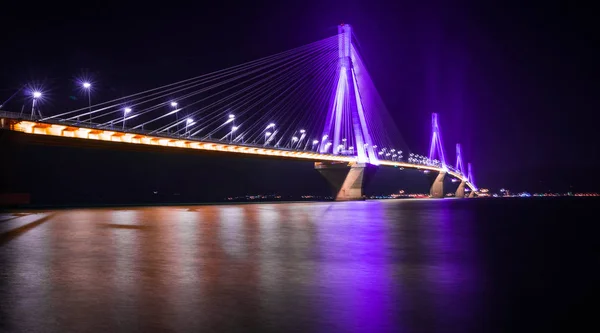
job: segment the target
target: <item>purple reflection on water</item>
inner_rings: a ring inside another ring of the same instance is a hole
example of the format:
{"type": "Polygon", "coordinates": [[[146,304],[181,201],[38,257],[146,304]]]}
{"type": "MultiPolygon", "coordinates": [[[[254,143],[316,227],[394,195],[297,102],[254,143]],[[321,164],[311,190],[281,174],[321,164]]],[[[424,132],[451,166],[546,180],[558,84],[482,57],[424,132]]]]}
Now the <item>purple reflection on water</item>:
{"type": "Polygon", "coordinates": [[[388,230],[381,202],[352,202],[333,204],[318,226],[318,246],[321,263],[317,269],[319,275],[315,280],[321,288],[320,292],[323,299],[322,315],[325,322],[324,328],[352,332],[382,332],[400,328],[392,322],[392,312],[395,311],[392,293],[392,268],[390,264],[391,256],[389,252],[387,234],[388,230]]]}

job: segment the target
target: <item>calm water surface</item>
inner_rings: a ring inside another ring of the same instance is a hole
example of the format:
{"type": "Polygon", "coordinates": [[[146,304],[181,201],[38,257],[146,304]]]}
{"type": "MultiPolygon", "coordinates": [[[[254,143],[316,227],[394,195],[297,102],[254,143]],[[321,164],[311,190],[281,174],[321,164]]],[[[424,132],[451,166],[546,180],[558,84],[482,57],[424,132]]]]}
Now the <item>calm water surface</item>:
{"type": "Polygon", "coordinates": [[[598,219],[592,214],[600,201],[585,198],[529,199],[417,200],[396,200],[338,203],[300,203],[114,208],[22,211],[0,214],[0,331],[15,332],[193,332],[246,332],[250,331],[293,332],[546,332],[587,320],[585,302],[598,296],[594,289],[599,281],[598,219]]]}

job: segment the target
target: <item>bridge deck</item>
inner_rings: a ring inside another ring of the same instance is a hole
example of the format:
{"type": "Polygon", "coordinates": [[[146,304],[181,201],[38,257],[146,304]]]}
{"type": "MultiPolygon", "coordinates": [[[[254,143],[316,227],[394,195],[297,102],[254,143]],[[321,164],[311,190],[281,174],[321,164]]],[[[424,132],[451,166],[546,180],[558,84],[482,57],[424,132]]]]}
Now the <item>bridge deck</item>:
{"type": "MultiPolygon", "coordinates": [[[[301,151],[283,148],[276,148],[235,143],[235,144],[212,141],[189,139],[164,135],[152,134],[140,131],[119,130],[115,128],[105,128],[97,127],[92,124],[70,122],[29,120],[18,117],[14,113],[4,112],[0,115],[0,127],[7,128],[11,130],[31,134],[46,135],[84,139],[126,143],[131,144],[149,145],[210,151],[214,151],[234,153],[300,159],[316,161],[330,161],[352,163],[356,162],[356,156],[325,154],[309,151],[301,151]]],[[[379,165],[404,168],[408,168],[438,172],[443,171],[441,167],[403,162],[401,161],[379,160],[379,165]]],[[[452,177],[465,181],[467,186],[472,190],[476,190],[472,184],[464,177],[453,170],[444,170],[452,177]]]]}

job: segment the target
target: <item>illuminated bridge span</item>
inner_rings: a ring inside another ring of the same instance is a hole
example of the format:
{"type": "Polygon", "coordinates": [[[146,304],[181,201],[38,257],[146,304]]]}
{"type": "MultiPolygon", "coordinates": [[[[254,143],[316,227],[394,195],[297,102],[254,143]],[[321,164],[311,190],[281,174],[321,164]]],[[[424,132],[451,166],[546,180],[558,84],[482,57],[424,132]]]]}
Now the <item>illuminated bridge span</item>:
{"type": "MultiPolygon", "coordinates": [[[[456,165],[447,166],[437,113],[432,115],[432,134],[429,155],[410,154],[382,101],[352,40],[352,31],[350,25],[340,25],[336,36],[261,59],[120,98],[65,112],[48,115],[42,112],[43,92],[31,91],[31,113],[3,113],[1,127],[26,133],[125,143],[130,144],[163,146],[176,148],[271,156],[315,161],[315,167],[332,185],[337,200],[362,199],[364,182],[378,166],[409,168],[438,173],[430,191],[432,197],[440,198],[444,196],[443,181],[447,174],[455,181],[461,181],[455,196],[464,197],[467,190],[472,197],[476,192],[470,163],[465,173],[460,145],[456,144],[456,165]]],[[[94,84],[86,82],[84,86],[89,90],[94,84]]]]}

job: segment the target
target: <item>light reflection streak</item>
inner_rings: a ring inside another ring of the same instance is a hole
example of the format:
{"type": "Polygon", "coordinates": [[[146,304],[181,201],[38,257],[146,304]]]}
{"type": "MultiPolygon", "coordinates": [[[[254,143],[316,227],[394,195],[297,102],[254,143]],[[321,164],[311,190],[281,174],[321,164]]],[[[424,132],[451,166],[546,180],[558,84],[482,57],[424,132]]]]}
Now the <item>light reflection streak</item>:
{"type": "Polygon", "coordinates": [[[320,253],[325,259],[316,269],[319,275],[318,280],[330,287],[322,290],[327,303],[327,311],[325,320],[338,330],[344,331],[377,332],[398,329],[392,321],[392,313],[396,310],[392,295],[392,272],[388,270],[392,265],[386,233],[389,232],[385,223],[384,208],[380,202],[348,202],[334,205],[317,226],[318,230],[317,238],[320,253]]]}
{"type": "MultiPolygon", "coordinates": [[[[140,287],[138,283],[139,279],[138,273],[143,269],[139,264],[141,261],[140,253],[141,236],[138,229],[114,228],[110,228],[110,232],[113,239],[115,251],[115,267],[112,276],[113,283],[115,288],[115,296],[118,310],[124,318],[130,318],[138,315],[135,309],[139,307],[139,297],[140,287]]],[[[139,218],[137,210],[115,210],[110,214],[109,221],[114,225],[139,226],[139,218]]],[[[133,324],[124,322],[123,324],[133,324]]]]}
{"type": "Polygon", "coordinates": [[[244,207],[239,206],[230,206],[226,207],[222,207],[219,209],[221,229],[219,229],[220,233],[219,235],[223,249],[225,253],[237,259],[241,259],[247,256],[246,245],[243,232],[242,233],[245,213],[244,207]]]}

